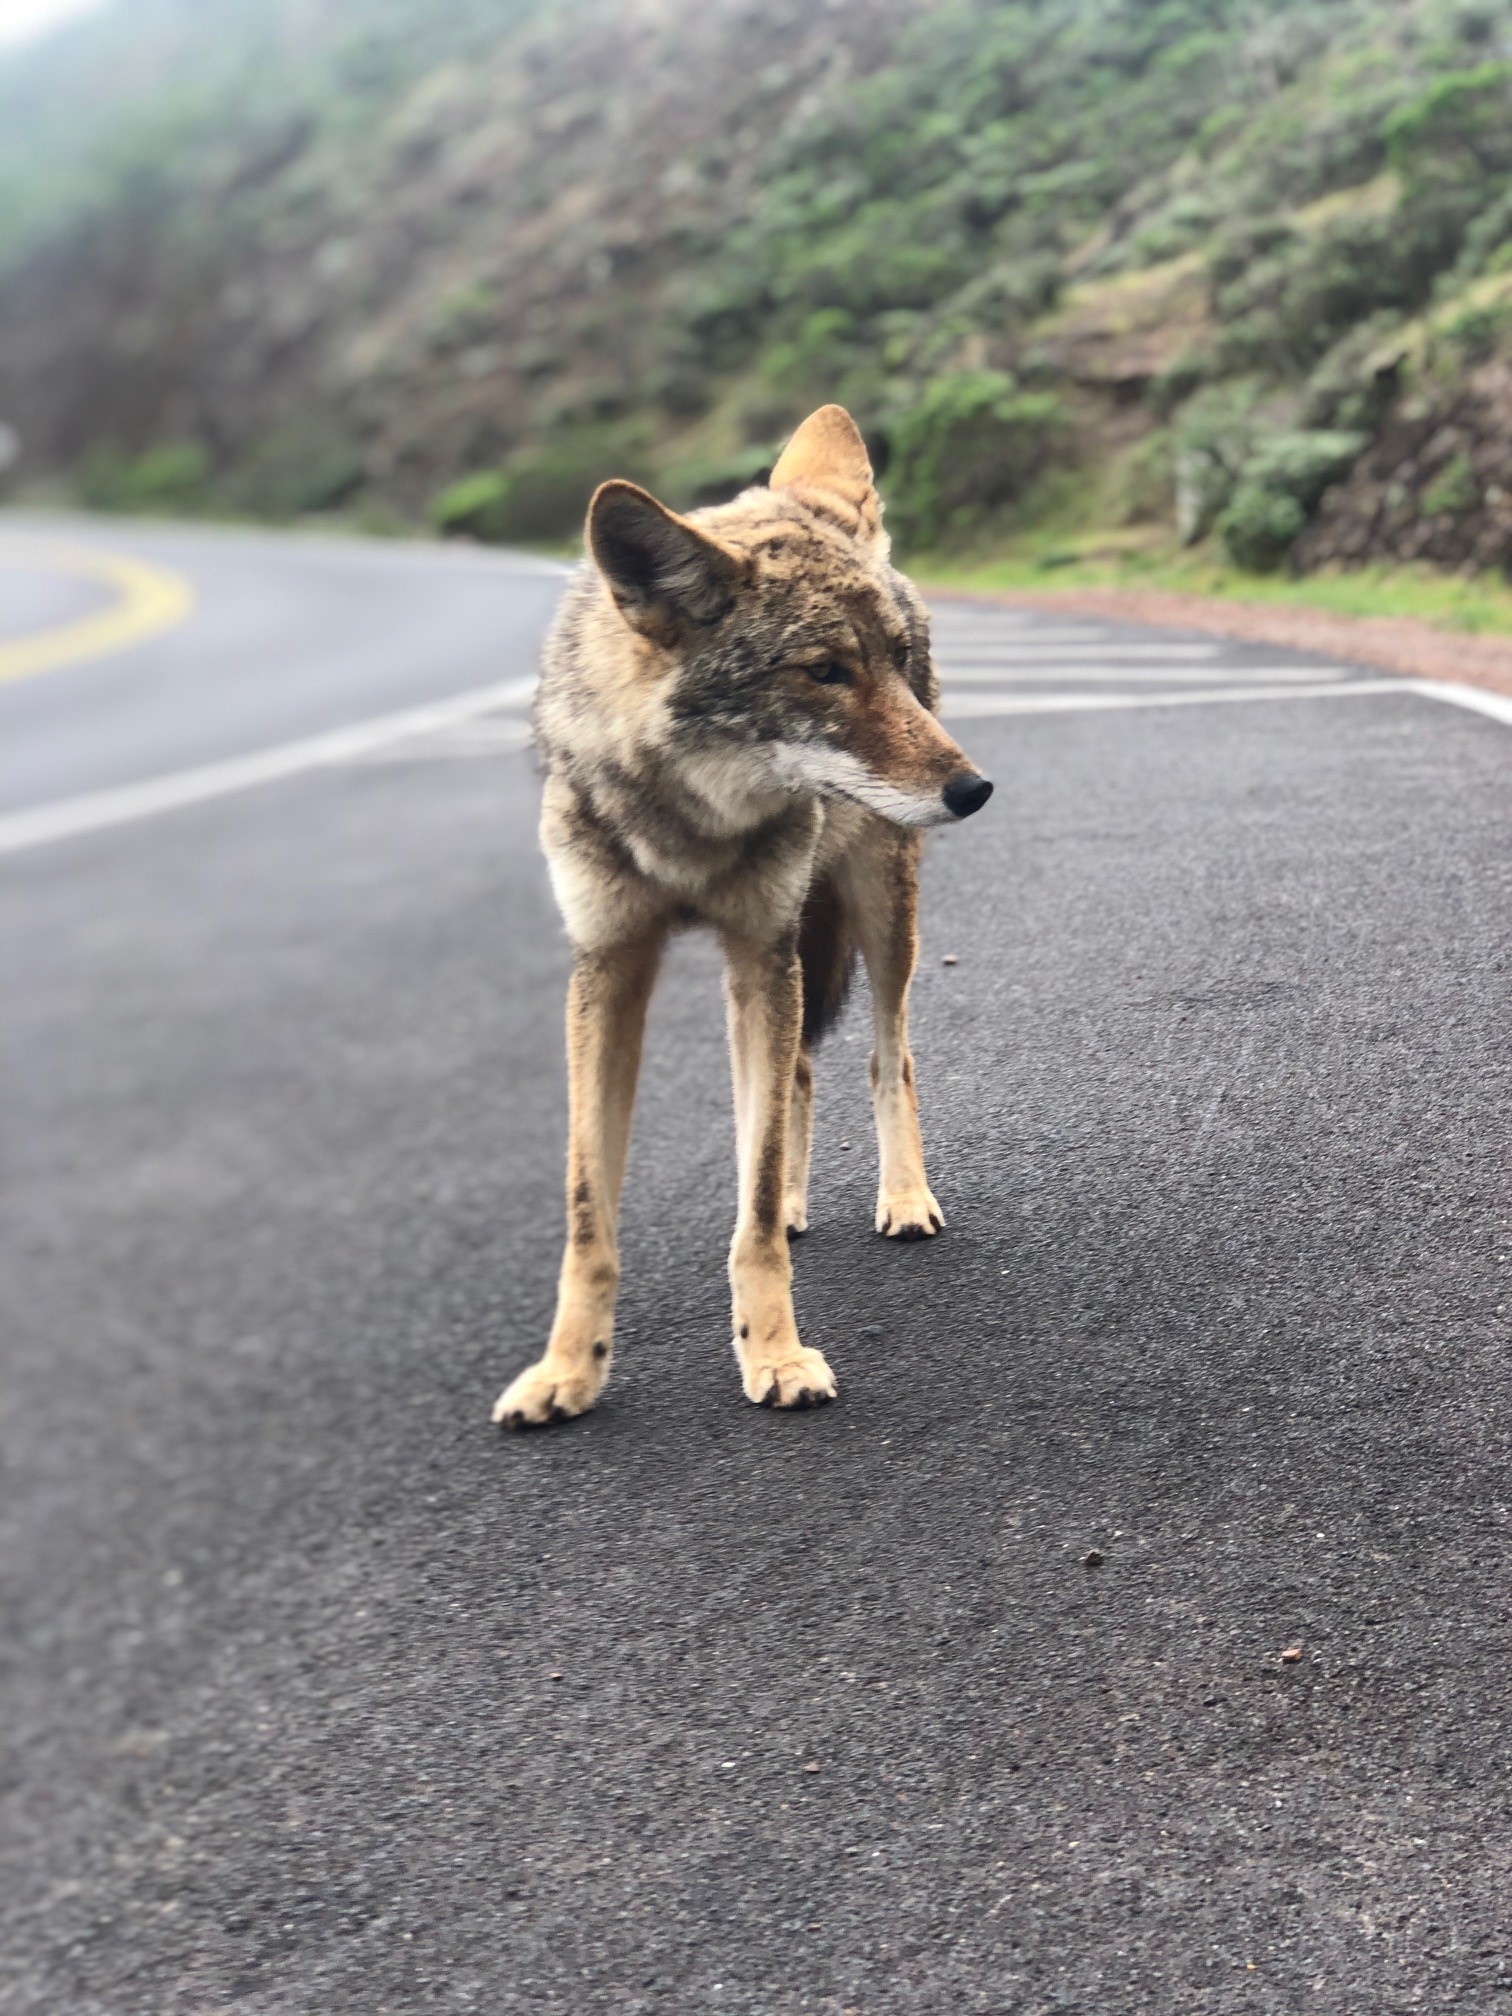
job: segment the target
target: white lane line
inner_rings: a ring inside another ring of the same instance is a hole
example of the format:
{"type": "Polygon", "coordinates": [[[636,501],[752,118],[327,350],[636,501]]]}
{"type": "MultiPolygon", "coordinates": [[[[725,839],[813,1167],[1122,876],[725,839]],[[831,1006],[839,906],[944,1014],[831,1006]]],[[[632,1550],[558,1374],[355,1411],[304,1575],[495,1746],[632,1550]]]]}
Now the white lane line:
{"type": "Polygon", "coordinates": [[[987,648],[1016,648],[1026,644],[1103,644],[1116,648],[1119,641],[1117,633],[1086,627],[1055,627],[1008,629],[1002,627],[959,629],[937,623],[932,626],[931,637],[936,649],[987,648]]]}
{"type": "Polygon", "coordinates": [[[365,751],[349,760],[367,764],[396,764],[489,757],[518,751],[528,744],[532,735],[529,721],[516,717],[470,719],[439,729],[428,729],[399,741],[365,751]]]}
{"type": "MultiPolygon", "coordinates": [[[[1011,629],[1032,628],[1037,624],[1047,628],[1057,627],[1056,619],[1048,616],[986,608],[976,605],[949,604],[932,606],[929,611],[931,623],[938,627],[952,626],[1011,629]]],[[[1085,619],[1073,619],[1067,627],[1083,628],[1089,626],[1085,619]]]]}
{"type": "MultiPolygon", "coordinates": [[[[937,647],[935,655],[944,662],[967,663],[989,662],[1016,663],[1039,659],[1052,662],[1084,660],[1089,654],[1087,645],[1047,644],[1003,640],[994,650],[952,648],[948,644],[937,647]]],[[[1141,662],[1211,661],[1225,655],[1221,645],[1184,643],[1167,645],[1109,645],[1097,651],[1097,657],[1108,662],[1141,662]]]]}
{"type": "Polygon", "coordinates": [[[1413,691],[1432,699],[1480,713],[1512,728],[1512,698],[1483,689],[1455,682],[1424,681],[1403,681],[1413,691]]]}
{"type": "MultiPolygon", "coordinates": [[[[535,679],[523,679],[484,688],[248,756],[180,772],[141,783],[77,797],[0,818],[0,856],[184,808],[313,769],[370,756],[376,751],[526,702],[534,693],[535,679]]],[[[946,696],[943,711],[954,718],[1108,711],[1243,701],[1288,700],[1407,693],[1472,710],[1512,728],[1512,699],[1461,684],[1393,678],[1357,679],[1326,685],[1239,686],[1179,693],[1032,695],[985,692],[946,696]]],[[[525,723],[509,725],[525,740],[525,723]]]]}
{"type": "Polygon", "coordinates": [[[1081,664],[1038,667],[1021,663],[962,667],[946,664],[940,668],[943,685],[1022,685],[1072,683],[1221,683],[1287,682],[1302,686],[1340,681],[1342,667],[1324,667],[1217,665],[1156,665],[1132,667],[1089,661],[1081,664]]]}
{"type": "Polygon", "coordinates": [[[1328,698],[1420,690],[1415,683],[1393,678],[1385,680],[1355,680],[1322,686],[1282,685],[1220,688],[1188,692],[1132,695],[1116,694],[1034,695],[998,693],[946,694],[941,712],[950,719],[1005,715],[1065,713],[1259,701],[1328,698]]]}
{"type": "Polygon", "coordinates": [[[0,856],[167,813],[318,768],[350,761],[385,747],[530,700],[536,683],[530,678],[493,685],[258,752],[64,800],[0,818],[0,856]]]}

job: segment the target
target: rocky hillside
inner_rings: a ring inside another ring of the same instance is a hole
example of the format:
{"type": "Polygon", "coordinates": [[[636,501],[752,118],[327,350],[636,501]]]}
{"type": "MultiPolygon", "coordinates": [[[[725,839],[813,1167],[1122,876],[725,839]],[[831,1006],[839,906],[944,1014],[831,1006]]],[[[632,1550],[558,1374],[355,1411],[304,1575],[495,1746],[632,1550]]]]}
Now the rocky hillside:
{"type": "Polygon", "coordinates": [[[60,484],[106,506],[436,518],[485,537],[560,536],[602,473],[637,473],[683,503],[725,494],[759,471],[792,421],[818,399],[843,398],[863,422],[885,476],[892,523],[912,549],[990,545],[1037,525],[1128,540],[1212,541],[1250,568],[1400,556],[1507,569],[1512,544],[1512,15],[1492,0],[842,0],[296,0],[133,0],[0,67],[0,417],[22,442],[13,484],[60,484]]]}

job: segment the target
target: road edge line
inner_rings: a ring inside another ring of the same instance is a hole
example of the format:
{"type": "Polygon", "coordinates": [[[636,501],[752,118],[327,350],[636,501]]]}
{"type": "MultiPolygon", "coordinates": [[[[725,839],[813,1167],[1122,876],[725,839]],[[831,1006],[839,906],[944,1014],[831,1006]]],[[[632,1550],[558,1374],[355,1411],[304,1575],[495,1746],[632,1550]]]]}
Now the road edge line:
{"type": "Polygon", "coordinates": [[[1460,682],[1424,680],[1402,682],[1422,696],[1479,713],[1506,726],[1512,727],[1512,697],[1502,695],[1485,688],[1475,687],[1460,682]]]}
{"type": "MultiPolygon", "coordinates": [[[[537,681],[528,677],[483,688],[259,752],[0,816],[0,856],[154,817],[339,762],[530,699],[537,681]]],[[[1474,711],[1512,727],[1512,699],[1453,682],[1408,680],[1392,676],[1378,680],[1354,679],[1327,685],[1221,689],[1165,695],[969,695],[964,707],[952,706],[948,690],[943,713],[963,719],[1118,711],[1188,705],[1410,693],[1474,711]]]]}
{"type": "Polygon", "coordinates": [[[470,690],[447,700],[405,710],[254,753],[58,801],[0,817],[0,855],[12,854],[182,809],[356,757],[392,743],[414,738],[530,699],[537,683],[532,677],[470,690]]]}
{"type": "Polygon", "coordinates": [[[1026,716],[1144,709],[1178,706],[1363,696],[1416,691],[1414,683],[1392,677],[1380,680],[1349,680],[1327,685],[1300,684],[1268,687],[1235,687],[1156,695],[1132,694],[1017,696],[1009,694],[952,695],[947,679],[941,712],[943,717],[963,719],[1021,715],[1026,716]]]}

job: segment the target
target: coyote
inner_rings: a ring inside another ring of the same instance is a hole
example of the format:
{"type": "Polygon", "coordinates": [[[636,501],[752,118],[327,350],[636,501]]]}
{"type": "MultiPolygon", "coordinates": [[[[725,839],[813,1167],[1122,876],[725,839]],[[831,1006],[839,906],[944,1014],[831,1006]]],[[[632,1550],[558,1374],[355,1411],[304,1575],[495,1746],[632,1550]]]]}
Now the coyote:
{"type": "Polygon", "coordinates": [[[848,413],[830,404],[799,427],[768,478],[730,503],[680,516],[628,481],[602,484],[588,507],[586,564],[569,588],[545,645],[535,724],[545,775],[541,838],[574,956],[566,1010],[570,1105],[566,1248],[548,1348],[497,1399],[493,1420],[513,1429],[579,1416],[599,1397],[610,1368],[618,1275],[617,1216],[648,1000],[668,933],[697,923],[713,928],[723,947],[738,1156],[738,1217],[729,1259],[734,1347],[748,1399],[798,1409],[833,1399],[836,1379],[821,1352],[800,1342],[792,1305],[789,1237],[805,1230],[815,1044],[840,1011],[858,949],[869,974],[876,1034],[870,1073],[881,1167],[875,1229],[897,1240],[928,1238],[944,1224],[923,1166],[906,997],[915,964],[920,829],[971,816],[993,791],[935,719],[938,697],[925,608],[915,588],[892,567],[866,448],[848,413]]]}

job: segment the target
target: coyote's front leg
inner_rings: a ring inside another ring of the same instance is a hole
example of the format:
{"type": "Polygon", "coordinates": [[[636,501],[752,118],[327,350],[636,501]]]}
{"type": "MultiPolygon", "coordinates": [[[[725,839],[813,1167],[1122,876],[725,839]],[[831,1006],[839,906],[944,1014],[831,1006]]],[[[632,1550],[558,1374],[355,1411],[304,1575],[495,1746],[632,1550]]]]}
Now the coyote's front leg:
{"type": "Polygon", "coordinates": [[[932,1236],[945,1222],[927,1182],[924,1163],[913,1060],[909,1046],[907,996],[916,961],[919,840],[914,834],[889,834],[859,853],[852,871],[850,894],[857,936],[868,973],[873,1001],[875,1047],[871,1059],[871,1078],[879,1157],[879,1185],[875,1230],[896,1239],[915,1240],[932,1236]]]}
{"type": "Polygon", "coordinates": [[[570,1118],[567,1175],[567,1243],[560,1275],[556,1316],[544,1356],[514,1379],[494,1405],[493,1420],[509,1428],[523,1428],[583,1413],[594,1403],[607,1378],[612,1354],[614,1309],[618,1282],[617,1217],[647,1007],[663,943],[660,933],[601,952],[578,954],[569,985],[567,1019],[570,1118]]]}
{"type": "Polygon", "coordinates": [[[800,1343],[791,1299],[791,1261],[786,1233],[786,1179],[791,1103],[801,1037],[802,981],[795,940],[791,935],[772,946],[726,937],[726,981],[739,1165],[739,1208],[729,1262],[734,1343],[748,1399],[777,1407],[806,1407],[835,1397],[835,1380],[822,1354],[800,1343]]]}

